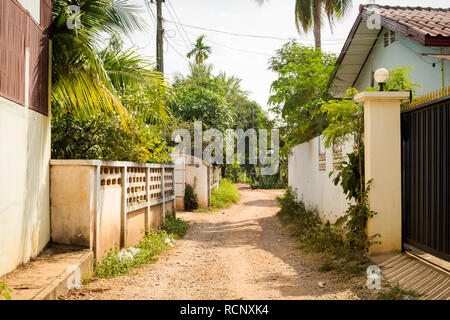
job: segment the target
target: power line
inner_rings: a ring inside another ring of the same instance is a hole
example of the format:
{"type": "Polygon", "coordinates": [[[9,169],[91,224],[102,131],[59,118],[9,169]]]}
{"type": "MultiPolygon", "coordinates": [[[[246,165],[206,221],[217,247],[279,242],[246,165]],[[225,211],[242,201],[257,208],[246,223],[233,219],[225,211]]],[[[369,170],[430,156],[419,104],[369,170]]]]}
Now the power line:
{"type": "MultiPolygon", "coordinates": [[[[224,47],[228,49],[242,52],[247,53],[261,55],[268,56],[272,56],[272,54],[260,52],[248,50],[232,47],[229,46],[212,40],[205,38],[205,41],[210,43],[218,45],[224,47]]],[[[193,35],[192,33],[189,34],[193,35]]]]}
{"type": "MultiPolygon", "coordinates": [[[[191,48],[188,44],[183,35],[183,34],[180,29],[178,24],[175,24],[176,27],[180,35],[188,50],[188,51],[192,49],[191,48]]],[[[166,6],[167,10],[172,18],[173,20],[174,18],[174,17],[171,12],[166,2],[164,2],[165,6],[166,6]]]]}
{"type": "Polygon", "coordinates": [[[229,35],[245,37],[260,38],[270,39],[283,41],[287,41],[290,39],[271,36],[266,36],[250,34],[244,34],[231,32],[220,30],[212,29],[204,27],[196,26],[185,24],[184,24],[169,20],[165,21],[171,23],[175,24],[179,24],[186,27],[191,28],[208,31],[219,33],[227,34],[229,35]]]}
{"type": "MultiPolygon", "coordinates": [[[[204,27],[185,24],[171,20],[164,20],[167,22],[174,24],[178,24],[185,27],[207,31],[225,34],[234,36],[245,37],[265,39],[284,41],[288,41],[292,39],[290,38],[283,38],[274,36],[264,35],[248,34],[232,32],[221,30],[204,27]]],[[[329,42],[344,42],[347,40],[345,39],[322,39],[322,41],[329,42]]],[[[309,42],[314,42],[314,40],[312,39],[305,39],[303,40],[299,39],[300,41],[309,42]]]]}
{"type": "Polygon", "coordinates": [[[153,22],[155,25],[156,27],[157,23],[157,20],[152,8],[151,7],[150,3],[148,1],[144,0],[147,8],[147,10],[150,14],[153,22]]]}
{"type": "Polygon", "coordinates": [[[164,37],[164,38],[170,47],[180,56],[187,61],[190,62],[187,58],[176,49],[169,40],[168,38],[164,37]]]}
{"type": "Polygon", "coordinates": [[[192,44],[192,40],[189,37],[189,36],[183,26],[175,9],[172,4],[170,0],[168,0],[168,2],[170,6],[171,7],[174,14],[181,27],[181,28],[184,32],[190,44],[192,44]]]}

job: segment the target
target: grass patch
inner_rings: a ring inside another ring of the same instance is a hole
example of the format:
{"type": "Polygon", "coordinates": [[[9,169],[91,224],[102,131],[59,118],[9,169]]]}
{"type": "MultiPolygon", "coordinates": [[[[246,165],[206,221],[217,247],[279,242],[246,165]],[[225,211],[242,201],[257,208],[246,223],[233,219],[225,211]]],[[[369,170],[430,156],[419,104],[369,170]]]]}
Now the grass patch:
{"type": "Polygon", "coordinates": [[[227,179],[221,179],[219,185],[220,186],[212,188],[211,197],[211,206],[210,204],[211,209],[217,209],[228,208],[231,204],[236,203],[240,200],[240,194],[236,186],[233,184],[231,180],[227,179]]]}
{"type": "Polygon", "coordinates": [[[353,276],[362,275],[370,264],[369,260],[365,255],[364,251],[351,247],[346,239],[343,225],[343,221],[339,219],[335,224],[324,222],[320,219],[317,209],[306,207],[303,201],[297,199],[296,193],[289,187],[287,187],[284,196],[276,198],[281,208],[277,215],[282,224],[289,229],[298,241],[298,246],[304,253],[318,253],[322,254],[324,260],[319,267],[319,271],[323,272],[327,272],[335,270],[340,272],[344,271],[348,274],[353,276]]]}
{"type": "Polygon", "coordinates": [[[188,228],[187,222],[171,217],[167,218],[161,229],[153,229],[147,232],[145,236],[139,242],[135,247],[121,250],[117,248],[108,251],[107,255],[100,261],[95,261],[95,275],[100,278],[113,278],[118,276],[127,274],[132,269],[142,267],[157,260],[157,255],[172,245],[173,241],[184,236],[188,228]]]}
{"type": "Polygon", "coordinates": [[[388,289],[381,291],[378,295],[378,299],[381,300],[407,300],[416,299],[422,296],[422,295],[412,290],[405,290],[400,287],[398,283],[396,285],[388,289]]]}

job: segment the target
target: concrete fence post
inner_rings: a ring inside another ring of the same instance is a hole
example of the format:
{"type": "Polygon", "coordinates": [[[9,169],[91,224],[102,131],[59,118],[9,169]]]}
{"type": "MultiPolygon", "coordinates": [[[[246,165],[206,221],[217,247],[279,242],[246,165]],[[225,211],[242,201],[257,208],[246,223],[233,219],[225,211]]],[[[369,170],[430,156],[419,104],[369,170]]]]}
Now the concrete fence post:
{"type": "Polygon", "coordinates": [[[123,166],[122,169],[122,189],[121,210],[121,247],[124,247],[127,242],[126,243],[127,231],[127,196],[128,180],[128,176],[127,172],[128,168],[127,166],[123,166]]]}
{"type": "Polygon", "coordinates": [[[148,233],[148,230],[146,230],[150,228],[150,225],[151,204],[150,197],[150,168],[148,167],[144,170],[146,170],[145,180],[146,196],[146,200],[148,204],[149,205],[145,207],[145,224],[146,228],[145,232],[147,236],[148,233]]]}
{"type": "Polygon", "coordinates": [[[161,182],[162,201],[162,221],[163,223],[165,219],[166,209],[165,190],[165,165],[162,165],[161,175],[162,173],[161,182]]]}
{"type": "Polygon", "coordinates": [[[380,234],[381,245],[373,245],[368,253],[373,254],[402,250],[401,189],[401,136],[400,103],[409,97],[410,92],[362,92],[355,96],[355,101],[364,103],[364,134],[365,156],[365,181],[373,180],[369,194],[369,203],[370,209],[378,213],[367,222],[367,231],[368,235],[380,234]]]}

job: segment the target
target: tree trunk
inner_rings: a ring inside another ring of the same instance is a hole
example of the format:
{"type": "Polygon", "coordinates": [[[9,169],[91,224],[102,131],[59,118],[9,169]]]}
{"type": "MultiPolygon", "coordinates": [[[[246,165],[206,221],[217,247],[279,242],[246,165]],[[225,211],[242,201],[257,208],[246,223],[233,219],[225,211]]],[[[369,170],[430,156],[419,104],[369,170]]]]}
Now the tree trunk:
{"type": "Polygon", "coordinates": [[[314,21],[313,30],[315,41],[315,47],[316,49],[321,48],[321,13],[322,5],[321,7],[322,0],[314,0],[314,21]]]}

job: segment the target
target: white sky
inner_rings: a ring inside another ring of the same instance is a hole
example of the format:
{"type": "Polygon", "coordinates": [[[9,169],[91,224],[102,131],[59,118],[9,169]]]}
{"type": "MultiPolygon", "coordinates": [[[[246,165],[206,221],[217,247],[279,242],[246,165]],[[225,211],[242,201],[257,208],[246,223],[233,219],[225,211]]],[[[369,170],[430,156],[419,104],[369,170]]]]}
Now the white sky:
{"type": "MultiPolygon", "coordinates": [[[[266,0],[265,5],[258,5],[255,0],[167,0],[163,7],[163,17],[169,21],[177,18],[171,16],[173,6],[180,21],[184,24],[225,31],[233,33],[248,34],[286,39],[286,41],[271,39],[241,37],[184,27],[192,43],[201,34],[207,34],[206,43],[212,47],[212,54],[207,61],[213,64],[215,73],[223,70],[229,75],[234,75],[242,79],[242,87],[250,92],[249,97],[259,103],[267,111],[267,101],[270,94],[270,86],[275,77],[273,73],[267,69],[268,58],[290,38],[298,38],[303,44],[313,45],[313,33],[299,35],[296,30],[294,20],[294,6],[295,0],[266,0]]],[[[188,62],[185,56],[188,51],[181,35],[185,34],[179,25],[181,33],[177,29],[175,24],[166,22],[164,26],[170,46],[166,41],[164,47],[165,53],[164,62],[166,74],[171,78],[178,73],[186,74],[188,70],[188,62]]],[[[339,53],[357,16],[360,4],[371,3],[371,1],[354,1],[352,8],[342,20],[336,22],[332,33],[329,27],[326,23],[322,30],[322,50],[339,53]]],[[[143,55],[151,57],[156,56],[156,27],[144,4],[144,0],[132,0],[141,4],[150,28],[148,33],[137,33],[132,36],[132,40],[127,40],[125,45],[139,47],[143,55]]],[[[383,5],[450,7],[450,0],[379,0],[375,3],[383,5]]],[[[152,4],[153,11],[156,15],[156,5],[152,4]]]]}

